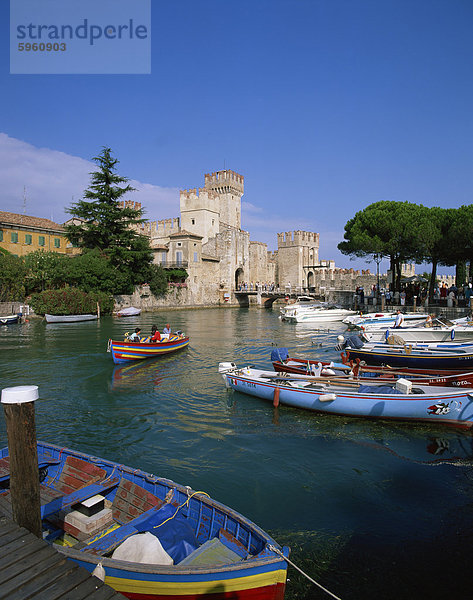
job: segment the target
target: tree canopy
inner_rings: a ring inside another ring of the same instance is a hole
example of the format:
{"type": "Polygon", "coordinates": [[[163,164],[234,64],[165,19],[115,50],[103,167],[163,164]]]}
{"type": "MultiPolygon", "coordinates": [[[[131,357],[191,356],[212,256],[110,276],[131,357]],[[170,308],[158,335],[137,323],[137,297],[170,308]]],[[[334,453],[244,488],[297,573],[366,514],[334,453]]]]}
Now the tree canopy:
{"type": "Polygon", "coordinates": [[[473,206],[462,207],[458,209],[445,209],[438,207],[430,208],[409,202],[379,201],[368,206],[363,210],[358,212],[345,225],[344,241],[339,243],[338,248],[344,254],[359,257],[366,257],[370,255],[378,255],[389,259],[395,288],[399,289],[402,264],[409,262],[421,263],[432,262],[431,288],[432,293],[438,264],[451,266],[463,261],[473,259],[473,241],[470,234],[473,229],[473,206]]]}
{"type": "Polygon", "coordinates": [[[115,173],[119,161],[113,157],[111,149],[105,146],[99,155],[93,158],[99,167],[97,171],[91,173],[91,182],[89,187],[84,193],[84,198],[73,204],[67,211],[73,217],[73,221],[66,226],[67,237],[73,244],[84,250],[97,250],[111,262],[109,263],[122,274],[133,284],[145,282],[149,273],[149,266],[153,259],[148,237],[140,234],[138,230],[139,225],[145,221],[142,209],[124,201],[124,197],[135,189],[128,183],[128,179],[115,173]]]}

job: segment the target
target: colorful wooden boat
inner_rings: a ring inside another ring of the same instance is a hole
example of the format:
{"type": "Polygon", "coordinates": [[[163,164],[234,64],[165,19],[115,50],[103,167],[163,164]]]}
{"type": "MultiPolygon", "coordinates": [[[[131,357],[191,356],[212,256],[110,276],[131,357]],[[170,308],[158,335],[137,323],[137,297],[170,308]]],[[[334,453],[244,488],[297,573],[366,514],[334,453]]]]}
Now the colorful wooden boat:
{"type": "Polygon", "coordinates": [[[426,344],[413,344],[397,345],[369,343],[363,343],[358,336],[350,336],[337,344],[336,349],[346,350],[346,360],[359,360],[371,365],[387,365],[393,367],[409,367],[413,369],[425,368],[430,369],[440,369],[444,370],[453,369],[467,371],[473,370],[473,344],[440,343],[426,344]]]}
{"type": "Polygon", "coordinates": [[[322,379],[330,378],[366,380],[371,381],[376,380],[377,384],[383,381],[388,382],[400,378],[408,379],[420,384],[451,387],[462,387],[473,388],[473,371],[468,372],[447,370],[424,369],[396,368],[361,364],[360,360],[348,362],[345,353],[343,356],[344,364],[289,357],[282,357],[280,352],[287,349],[279,349],[273,352],[271,357],[274,370],[281,373],[296,374],[302,376],[316,376],[322,379]]]}
{"type": "Polygon", "coordinates": [[[389,384],[368,383],[356,381],[349,382],[313,381],[309,379],[284,377],[274,371],[265,371],[247,367],[239,369],[232,363],[220,363],[219,369],[228,388],[269,401],[274,405],[285,404],[291,406],[330,414],[378,419],[390,419],[451,425],[466,428],[473,427],[473,389],[454,389],[446,387],[424,386],[402,379],[389,384]]]}
{"type": "Polygon", "coordinates": [[[59,315],[45,314],[45,319],[47,323],[61,323],[80,322],[96,320],[98,319],[98,316],[94,314],[70,315],[59,315]]]}
{"type": "Polygon", "coordinates": [[[111,352],[114,363],[119,364],[131,361],[140,360],[166,355],[182,349],[188,346],[190,338],[180,333],[172,333],[168,339],[164,338],[159,342],[151,343],[148,341],[135,342],[125,341],[115,341],[110,338],[107,351],[111,352]]]}
{"type": "MultiPolygon", "coordinates": [[[[92,572],[101,564],[104,570],[104,582],[131,600],[282,600],[284,596],[289,549],[278,545],[270,536],[249,520],[230,508],[212,499],[204,492],[195,492],[186,487],[137,469],[43,442],[38,442],[38,456],[41,478],[42,521],[45,539],[51,542],[65,556],[92,572]],[[133,543],[140,544],[146,539],[154,549],[159,543],[164,552],[159,552],[168,564],[133,561],[133,543]]],[[[4,448],[0,453],[0,502],[4,513],[11,514],[8,449],[4,448]]]]}

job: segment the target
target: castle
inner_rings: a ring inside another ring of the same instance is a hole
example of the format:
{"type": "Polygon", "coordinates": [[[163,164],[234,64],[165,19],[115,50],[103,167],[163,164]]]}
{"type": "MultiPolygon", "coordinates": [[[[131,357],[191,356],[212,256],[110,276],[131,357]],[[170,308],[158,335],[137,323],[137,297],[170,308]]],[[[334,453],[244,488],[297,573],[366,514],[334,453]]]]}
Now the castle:
{"type": "MultiPolygon", "coordinates": [[[[248,289],[278,289],[283,293],[325,292],[329,289],[354,290],[357,285],[374,285],[377,277],[368,271],[359,272],[352,269],[336,269],[333,261],[319,261],[319,233],[300,231],[277,233],[278,251],[268,251],[267,244],[250,240],[250,233],[241,229],[241,201],[244,191],[244,177],[229,169],[204,175],[204,187],[180,191],[180,216],[142,224],[140,231],[149,237],[154,254],[154,262],[166,268],[185,268],[188,274],[185,297],[180,303],[191,305],[219,304],[228,299],[234,300],[233,292],[248,289]]],[[[138,203],[129,203],[136,208],[141,207],[138,203]]]]}

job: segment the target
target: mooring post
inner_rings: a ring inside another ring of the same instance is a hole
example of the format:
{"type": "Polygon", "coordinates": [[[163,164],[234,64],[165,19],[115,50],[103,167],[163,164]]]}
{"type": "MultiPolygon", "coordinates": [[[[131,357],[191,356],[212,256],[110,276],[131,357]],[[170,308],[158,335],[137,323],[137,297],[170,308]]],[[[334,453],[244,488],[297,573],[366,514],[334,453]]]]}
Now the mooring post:
{"type": "Polygon", "coordinates": [[[34,402],[38,397],[38,386],[18,386],[3,389],[1,397],[6,421],[10,464],[10,491],[13,519],[17,524],[27,529],[38,537],[42,538],[39,476],[35,422],[34,402]]]}

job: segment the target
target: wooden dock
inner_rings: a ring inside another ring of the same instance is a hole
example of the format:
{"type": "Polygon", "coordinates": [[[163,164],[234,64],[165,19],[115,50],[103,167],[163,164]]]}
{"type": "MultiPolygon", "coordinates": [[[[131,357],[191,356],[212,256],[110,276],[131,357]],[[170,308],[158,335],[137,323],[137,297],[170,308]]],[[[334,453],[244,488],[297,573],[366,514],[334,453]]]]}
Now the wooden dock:
{"type": "Polygon", "coordinates": [[[0,512],[0,600],[19,600],[123,600],[124,596],[117,592],[74,562],[64,557],[45,541],[40,539],[5,516],[4,512],[0,512]]]}

